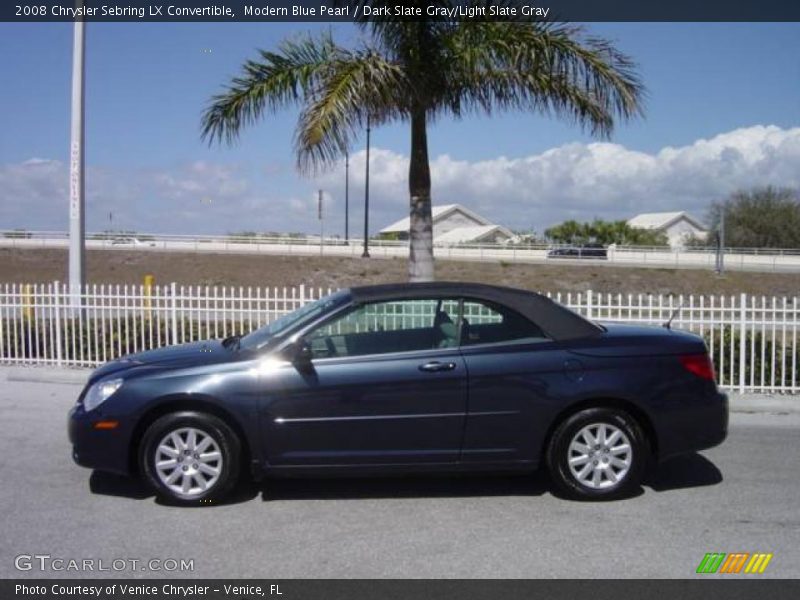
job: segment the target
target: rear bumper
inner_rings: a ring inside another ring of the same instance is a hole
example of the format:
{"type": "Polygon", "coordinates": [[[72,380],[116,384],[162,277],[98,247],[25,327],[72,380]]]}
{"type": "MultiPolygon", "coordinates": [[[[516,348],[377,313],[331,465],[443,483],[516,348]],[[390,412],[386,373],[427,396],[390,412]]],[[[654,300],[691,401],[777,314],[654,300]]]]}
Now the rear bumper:
{"type": "Polygon", "coordinates": [[[720,445],[727,438],[729,421],[729,402],[727,394],[715,391],[700,398],[695,397],[683,402],[664,416],[662,430],[659,436],[658,460],[663,460],[679,455],[707,449],[720,445]]]}
{"type": "Polygon", "coordinates": [[[116,429],[110,430],[99,430],[94,428],[95,423],[102,418],[109,418],[102,415],[87,413],[79,403],[69,411],[67,425],[69,440],[72,446],[72,457],[75,463],[83,467],[122,474],[129,474],[131,470],[128,456],[129,450],[130,433],[122,421],[116,429]]]}
{"type": "Polygon", "coordinates": [[[702,430],[697,433],[696,439],[698,446],[695,450],[701,450],[711,448],[719,445],[727,438],[729,423],[729,399],[726,393],[718,392],[715,407],[707,413],[708,420],[702,430]]]}

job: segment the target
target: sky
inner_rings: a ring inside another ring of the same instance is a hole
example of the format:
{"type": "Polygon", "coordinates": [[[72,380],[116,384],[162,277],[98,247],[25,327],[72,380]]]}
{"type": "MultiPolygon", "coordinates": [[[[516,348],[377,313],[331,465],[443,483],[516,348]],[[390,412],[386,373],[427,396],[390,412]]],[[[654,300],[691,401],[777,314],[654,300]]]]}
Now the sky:
{"type": "MultiPolygon", "coordinates": [[[[622,219],[643,212],[686,210],[703,219],[709,204],[739,189],[765,185],[800,187],[800,23],[594,23],[586,26],[589,34],[607,37],[636,61],[647,90],[644,118],[618,125],[610,139],[598,140],[576,126],[539,114],[517,113],[438,120],[429,131],[434,204],[460,203],[511,229],[541,231],[566,219],[622,219]]],[[[260,124],[244,131],[237,144],[209,146],[200,139],[200,117],[209,100],[258,49],[275,49],[282,39],[331,29],[336,40],[351,45],[362,35],[350,24],[267,23],[90,23],[87,27],[86,102],[87,230],[112,228],[158,233],[225,233],[245,230],[318,233],[316,190],[325,190],[325,234],[344,234],[344,165],[339,163],[317,177],[302,177],[296,172],[292,142],[297,110],[266,116],[260,124]]],[[[66,230],[68,223],[68,166],[72,25],[67,23],[0,24],[0,229],[66,230]]],[[[370,182],[370,229],[372,233],[407,214],[408,127],[401,123],[372,130],[370,182]]],[[[363,230],[364,138],[355,142],[350,161],[350,232],[363,230]]]]}

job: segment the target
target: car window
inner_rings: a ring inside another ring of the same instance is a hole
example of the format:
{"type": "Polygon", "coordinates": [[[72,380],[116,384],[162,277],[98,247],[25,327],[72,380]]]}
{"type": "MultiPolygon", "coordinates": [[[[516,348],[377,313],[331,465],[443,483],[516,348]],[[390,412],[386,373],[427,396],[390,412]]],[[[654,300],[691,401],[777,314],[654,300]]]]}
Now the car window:
{"type": "Polygon", "coordinates": [[[348,295],[345,291],[339,291],[309,303],[296,310],[284,315],[264,326],[245,335],[241,340],[241,347],[247,349],[258,349],[264,347],[274,340],[302,323],[316,318],[328,311],[332,311],[338,306],[347,301],[348,295]]]}
{"type": "Polygon", "coordinates": [[[516,312],[503,306],[491,303],[479,301],[465,300],[463,306],[463,319],[461,323],[461,346],[467,346],[481,344],[526,341],[540,341],[548,339],[539,326],[516,312]]]}
{"type": "Polygon", "coordinates": [[[408,300],[371,303],[362,305],[344,315],[319,327],[304,337],[311,347],[312,358],[325,358],[355,356],[455,347],[458,343],[458,330],[456,325],[458,310],[458,301],[454,299],[412,299],[408,300]]]}

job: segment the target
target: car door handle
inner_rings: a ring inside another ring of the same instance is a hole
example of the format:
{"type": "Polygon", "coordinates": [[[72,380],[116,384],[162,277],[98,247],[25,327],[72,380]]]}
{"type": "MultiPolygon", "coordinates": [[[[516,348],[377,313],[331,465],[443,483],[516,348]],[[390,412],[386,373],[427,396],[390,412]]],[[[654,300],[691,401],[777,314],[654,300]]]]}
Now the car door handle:
{"type": "Polygon", "coordinates": [[[444,362],[434,361],[419,365],[419,371],[432,372],[449,371],[455,369],[456,364],[452,362],[444,362]]]}

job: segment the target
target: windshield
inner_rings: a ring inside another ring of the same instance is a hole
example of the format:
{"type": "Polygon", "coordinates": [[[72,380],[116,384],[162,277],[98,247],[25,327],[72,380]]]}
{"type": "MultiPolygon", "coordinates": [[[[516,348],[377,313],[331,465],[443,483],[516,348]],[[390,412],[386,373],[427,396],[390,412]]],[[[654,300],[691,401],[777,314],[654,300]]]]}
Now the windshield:
{"type": "Polygon", "coordinates": [[[339,291],[304,305],[300,308],[279,318],[241,338],[240,347],[252,350],[263,348],[271,341],[282,337],[287,333],[303,323],[312,320],[345,302],[349,296],[348,291],[339,291]]]}

